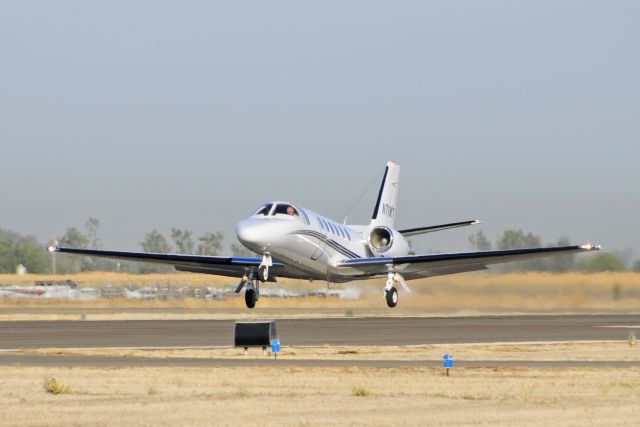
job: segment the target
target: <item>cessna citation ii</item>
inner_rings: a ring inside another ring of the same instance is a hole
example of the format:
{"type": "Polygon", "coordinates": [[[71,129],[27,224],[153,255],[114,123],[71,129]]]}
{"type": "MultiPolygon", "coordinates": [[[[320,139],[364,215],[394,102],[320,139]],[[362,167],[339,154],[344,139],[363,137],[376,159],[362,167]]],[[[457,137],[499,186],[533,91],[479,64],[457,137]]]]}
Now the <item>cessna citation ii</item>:
{"type": "Polygon", "coordinates": [[[49,251],[174,265],[175,270],[242,278],[234,291],[239,294],[244,287],[247,308],[253,308],[258,300],[260,282],[276,282],[277,277],[342,283],[361,279],[386,278],[384,294],[388,307],[396,307],[398,300],[397,283],[410,293],[406,280],[487,269],[487,265],[534,258],[599,250],[599,246],[587,244],[573,246],[416,255],[407,238],[413,236],[477,224],[476,220],[413,228],[394,229],[399,179],[399,165],[390,160],[386,167],[370,224],[363,225],[346,225],[289,202],[277,201],[264,204],[249,217],[239,222],[236,227],[237,239],[247,248],[262,256],[254,258],[93,250],[50,246],[49,251]]]}

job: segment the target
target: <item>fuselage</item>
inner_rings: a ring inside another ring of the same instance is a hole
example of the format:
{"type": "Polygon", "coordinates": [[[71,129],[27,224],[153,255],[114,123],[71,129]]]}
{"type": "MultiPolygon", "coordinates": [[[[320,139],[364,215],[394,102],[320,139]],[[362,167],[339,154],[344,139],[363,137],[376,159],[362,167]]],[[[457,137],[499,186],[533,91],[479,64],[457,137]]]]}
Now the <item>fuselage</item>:
{"type": "MultiPolygon", "coordinates": [[[[338,263],[347,259],[362,258],[377,256],[371,252],[367,237],[368,226],[340,224],[314,212],[288,202],[272,202],[264,205],[251,216],[239,222],[236,226],[237,239],[247,248],[257,253],[269,253],[273,258],[293,267],[318,280],[326,280],[334,282],[343,282],[354,279],[343,267],[339,272],[336,267],[338,263]]],[[[409,247],[407,243],[398,247],[407,247],[402,252],[394,255],[400,256],[409,254],[409,247]]],[[[398,233],[396,238],[404,238],[398,233]]]]}

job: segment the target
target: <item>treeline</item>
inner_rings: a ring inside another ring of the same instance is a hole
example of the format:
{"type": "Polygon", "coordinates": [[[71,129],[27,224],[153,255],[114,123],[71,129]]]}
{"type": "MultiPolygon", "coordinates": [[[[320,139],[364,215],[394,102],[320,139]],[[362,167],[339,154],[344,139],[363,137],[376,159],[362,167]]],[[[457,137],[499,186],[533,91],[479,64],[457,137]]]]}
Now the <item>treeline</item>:
{"type": "MultiPolygon", "coordinates": [[[[622,258],[611,252],[601,251],[596,253],[578,257],[574,254],[564,255],[500,264],[492,267],[493,270],[504,272],[523,271],[538,271],[561,272],[576,271],[585,272],[628,271],[622,258]]],[[[469,242],[474,249],[483,251],[495,249],[495,250],[518,249],[547,246],[551,247],[572,245],[567,237],[560,237],[556,242],[544,244],[539,236],[519,230],[506,230],[492,242],[485,236],[482,229],[469,237],[469,242]]],[[[640,258],[634,262],[632,270],[640,272],[640,258]]]]}
{"type": "MultiPolygon", "coordinates": [[[[52,254],[45,251],[45,247],[51,245],[89,249],[103,249],[99,236],[100,221],[96,218],[89,218],[83,228],[71,227],[58,237],[44,244],[33,236],[25,236],[0,228],[0,273],[15,273],[21,264],[28,272],[41,274],[48,273],[66,274],[87,271],[120,271],[134,273],[173,272],[172,267],[166,265],[118,261],[96,257],[76,256],[58,253],[52,254]]],[[[157,230],[153,230],[145,235],[139,245],[144,252],[210,255],[222,255],[224,246],[224,236],[222,232],[208,232],[196,237],[189,229],[172,228],[169,239],[157,230]]],[[[256,256],[240,244],[230,244],[231,253],[235,256],[256,256]]]]}
{"type": "MultiPolygon", "coordinates": [[[[52,255],[44,250],[47,245],[56,244],[60,246],[93,249],[103,249],[99,236],[100,221],[95,218],[89,218],[82,228],[74,227],[68,228],[60,237],[45,243],[40,242],[33,236],[24,236],[11,231],[0,229],[0,273],[15,273],[19,265],[24,266],[29,273],[54,273],[63,274],[87,271],[120,271],[134,273],[145,273],[173,271],[172,267],[158,264],[137,263],[56,253],[52,255]]],[[[492,270],[505,272],[514,271],[544,271],[557,272],[576,271],[591,272],[627,270],[622,259],[614,253],[603,251],[578,258],[574,255],[566,255],[495,265],[492,270]]],[[[172,228],[169,237],[156,230],[149,231],[138,244],[144,252],[210,255],[223,255],[224,237],[222,232],[207,232],[197,237],[188,229],[172,228]]],[[[470,244],[475,250],[513,249],[545,246],[541,238],[529,232],[525,233],[521,230],[506,230],[492,241],[481,230],[469,237],[470,244]]],[[[230,246],[231,254],[235,256],[257,256],[241,245],[233,242],[230,246]]],[[[565,246],[571,244],[565,236],[546,246],[565,246]]],[[[632,270],[640,272],[640,258],[633,263],[632,270]]]]}

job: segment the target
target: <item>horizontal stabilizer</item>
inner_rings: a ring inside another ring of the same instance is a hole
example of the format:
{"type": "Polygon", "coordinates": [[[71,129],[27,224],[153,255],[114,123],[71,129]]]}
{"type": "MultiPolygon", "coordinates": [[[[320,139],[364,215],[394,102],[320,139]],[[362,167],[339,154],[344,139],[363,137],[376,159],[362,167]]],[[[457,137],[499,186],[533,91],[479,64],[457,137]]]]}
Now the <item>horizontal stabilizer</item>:
{"type": "Polygon", "coordinates": [[[423,234],[445,230],[468,226],[478,224],[481,222],[478,220],[470,220],[468,221],[464,221],[431,226],[421,227],[406,229],[398,230],[401,234],[407,237],[423,234]]]}

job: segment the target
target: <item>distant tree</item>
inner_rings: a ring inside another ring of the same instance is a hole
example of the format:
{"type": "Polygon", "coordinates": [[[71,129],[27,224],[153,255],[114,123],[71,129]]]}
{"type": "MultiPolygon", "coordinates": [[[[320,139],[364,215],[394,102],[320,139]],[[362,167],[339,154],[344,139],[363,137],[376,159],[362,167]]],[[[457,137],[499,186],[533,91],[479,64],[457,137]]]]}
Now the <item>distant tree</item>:
{"type": "MultiPolygon", "coordinates": [[[[172,253],[172,248],[163,234],[156,230],[153,230],[146,234],[142,242],[139,243],[143,250],[144,251],[150,253],[172,253]]],[[[159,264],[145,263],[139,263],[139,273],[165,273],[173,270],[171,266],[159,264]]]]}
{"type": "Polygon", "coordinates": [[[215,233],[210,232],[206,233],[198,238],[199,243],[198,244],[197,254],[202,255],[208,255],[212,256],[217,255],[221,252],[223,245],[223,241],[224,237],[222,232],[219,231],[215,233]]]}
{"type": "Polygon", "coordinates": [[[98,230],[100,226],[100,221],[96,218],[90,217],[85,224],[85,228],[87,232],[86,236],[89,241],[89,247],[93,249],[100,249],[101,245],[98,236],[98,230]]]}
{"type": "Polygon", "coordinates": [[[468,239],[473,248],[478,250],[483,251],[491,250],[492,245],[488,238],[484,234],[482,230],[481,230],[476,233],[468,237],[468,239]]]}
{"type": "Polygon", "coordinates": [[[542,242],[541,238],[530,233],[525,234],[522,230],[505,230],[502,235],[498,237],[496,244],[497,249],[516,249],[536,247],[542,246],[542,242]]]}
{"type": "Polygon", "coordinates": [[[23,236],[17,233],[11,231],[0,229],[0,273],[7,273],[11,274],[15,273],[18,265],[21,264],[26,267],[27,271],[31,273],[44,273],[48,271],[49,261],[42,245],[32,236],[23,236]]]}
{"type": "Polygon", "coordinates": [[[72,227],[67,229],[63,236],[58,239],[60,246],[76,248],[87,248],[89,244],[89,238],[85,235],[76,227],[72,227]]]}
{"type": "Polygon", "coordinates": [[[581,270],[588,272],[598,272],[611,271],[613,272],[626,270],[624,263],[620,257],[614,254],[607,252],[601,252],[596,254],[585,257],[579,263],[581,270]]]}
{"type": "Polygon", "coordinates": [[[635,272],[640,272],[640,259],[638,259],[633,262],[632,269],[635,272]]]}
{"type": "Polygon", "coordinates": [[[49,263],[47,257],[47,253],[43,250],[43,246],[32,236],[25,236],[27,237],[22,237],[16,242],[15,249],[15,256],[17,263],[24,265],[29,273],[46,273],[49,267],[49,263]]]}
{"type": "Polygon", "coordinates": [[[152,253],[171,253],[172,249],[167,240],[161,233],[156,230],[153,230],[145,235],[145,237],[141,243],[140,241],[140,245],[145,252],[152,253]]]}
{"type": "Polygon", "coordinates": [[[171,233],[171,237],[174,242],[176,246],[177,252],[183,254],[193,254],[195,250],[195,247],[191,231],[184,229],[172,228],[171,233]]]}
{"type": "MultiPolygon", "coordinates": [[[[542,269],[546,271],[561,272],[565,272],[574,270],[576,266],[575,258],[575,254],[567,254],[565,255],[559,255],[547,258],[541,259],[542,265],[542,269]]],[[[556,244],[549,246],[556,246],[560,247],[565,246],[569,246],[570,242],[568,238],[563,236],[559,238],[556,244]]]]}
{"type": "MultiPolygon", "coordinates": [[[[542,246],[542,241],[540,237],[532,234],[531,232],[525,234],[521,229],[517,230],[508,229],[503,232],[503,234],[498,237],[496,243],[496,248],[500,250],[517,249],[540,247],[542,246]]],[[[502,264],[497,270],[502,271],[535,271],[544,269],[544,262],[540,259],[532,259],[532,260],[513,262],[513,263],[502,264]]]]}
{"type": "Polygon", "coordinates": [[[233,256],[240,257],[256,257],[257,254],[249,250],[240,244],[232,243],[230,246],[231,251],[233,255],[233,256]]]}
{"type": "MultiPolygon", "coordinates": [[[[65,274],[68,273],[77,273],[87,269],[91,269],[92,261],[84,256],[71,255],[67,254],[56,254],[57,272],[65,274]]],[[[88,237],[84,234],[76,227],[72,227],[67,229],[63,235],[57,239],[61,247],[80,248],[84,249],[88,248],[90,242],[88,237]]]]}

